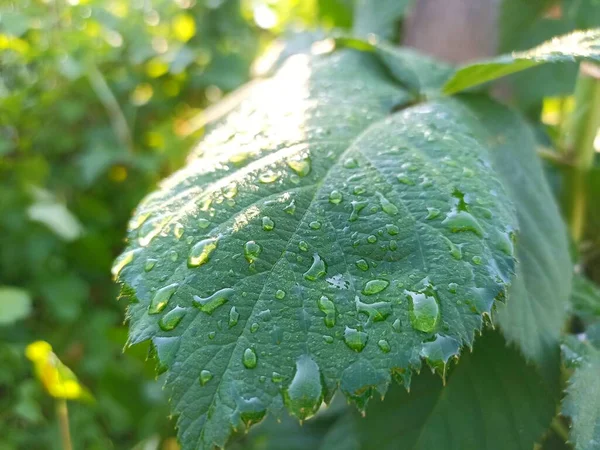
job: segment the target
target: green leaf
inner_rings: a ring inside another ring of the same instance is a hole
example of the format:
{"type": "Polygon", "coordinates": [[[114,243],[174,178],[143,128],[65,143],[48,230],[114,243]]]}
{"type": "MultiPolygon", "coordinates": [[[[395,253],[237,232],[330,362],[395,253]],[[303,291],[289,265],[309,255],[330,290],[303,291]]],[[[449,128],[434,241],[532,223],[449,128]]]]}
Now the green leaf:
{"type": "Polygon", "coordinates": [[[592,319],[596,318],[600,318],[600,288],[593,282],[582,275],[579,274],[573,277],[573,287],[571,295],[571,305],[573,312],[580,317],[592,319]]]}
{"type": "Polygon", "coordinates": [[[587,342],[582,342],[573,336],[569,336],[563,347],[563,354],[567,362],[576,368],[570,379],[563,404],[562,413],[572,419],[570,438],[576,450],[597,450],[600,446],[600,407],[600,379],[598,375],[600,371],[600,351],[587,342]]]}
{"type": "Polygon", "coordinates": [[[552,6],[555,0],[532,0],[525,2],[518,0],[502,0],[500,7],[499,30],[499,51],[504,52],[515,50],[522,41],[531,32],[531,28],[540,18],[547,9],[552,6]]]}
{"type": "Polygon", "coordinates": [[[315,57],[300,54],[290,59],[273,79],[257,86],[244,103],[206,137],[187,167],[172,176],[140,205],[131,223],[128,249],[115,263],[114,272],[134,301],[129,310],[131,344],[152,338],[167,375],[183,448],[207,448],[224,445],[232,431],[260,421],[268,412],[278,417],[285,407],[300,420],[315,414],[323,399],[329,400],[338,387],[362,409],[374,392],[384,393],[393,372],[408,385],[412,369],[420,369],[422,357],[443,374],[447,362],[464,344],[471,346],[484,314],[489,315],[496,299],[503,299],[515,265],[509,234],[518,228],[513,207],[489,162],[486,133],[476,121],[460,103],[449,99],[417,105],[391,115],[391,109],[409,97],[374,54],[348,50],[315,57]]]}
{"type": "MultiPolygon", "coordinates": [[[[332,410],[326,409],[302,426],[285,419],[281,425],[270,423],[261,426],[241,443],[245,449],[307,448],[293,445],[294,441],[310,440],[311,448],[334,450],[406,449],[417,450],[443,449],[448,450],[476,449],[481,450],[530,449],[541,440],[555,414],[559,391],[547,383],[533,367],[528,365],[518,351],[508,347],[498,333],[488,333],[477,341],[474,352],[461,357],[460,364],[450,372],[445,387],[438,377],[426,372],[414,378],[410,392],[406,392],[401,386],[391,387],[384,401],[378,399],[369,404],[365,418],[352,409],[343,409],[334,405],[332,410]]],[[[551,369],[558,373],[558,364],[551,369]]]]}
{"type": "Polygon", "coordinates": [[[365,36],[369,34],[373,34],[390,41],[395,37],[400,29],[399,22],[412,2],[411,0],[356,0],[355,4],[353,30],[354,34],[361,36],[365,36]]]}
{"type": "Polygon", "coordinates": [[[510,55],[504,55],[485,61],[478,62],[459,68],[444,86],[444,93],[453,94],[490,81],[546,63],[557,63],[572,62],[583,59],[600,62],[600,29],[584,31],[577,31],[570,34],[555,38],[530,50],[514,53],[510,55]]]}
{"type": "Polygon", "coordinates": [[[561,330],[566,319],[568,301],[571,290],[572,267],[568,247],[567,232],[536,153],[536,141],[532,130],[517,114],[485,98],[471,97],[465,102],[478,120],[488,132],[492,164],[502,181],[516,207],[519,226],[516,251],[518,261],[517,274],[509,290],[508,302],[498,305],[497,314],[502,331],[509,341],[515,343],[527,358],[541,365],[552,364],[557,355],[561,330]]]}
{"type": "Polygon", "coordinates": [[[21,319],[28,317],[31,311],[31,299],[29,293],[25,290],[20,288],[7,286],[0,286],[0,325],[9,325],[21,319]]]}

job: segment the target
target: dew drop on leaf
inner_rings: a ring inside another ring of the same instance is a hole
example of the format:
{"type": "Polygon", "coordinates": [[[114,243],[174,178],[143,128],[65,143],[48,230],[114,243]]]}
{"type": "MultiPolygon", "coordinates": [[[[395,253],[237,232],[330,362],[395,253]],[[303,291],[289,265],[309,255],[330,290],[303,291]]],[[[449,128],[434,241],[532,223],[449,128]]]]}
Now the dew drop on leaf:
{"type": "Polygon", "coordinates": [[[440,210],[436,208],[430,207],[427,208],[428,213],[426,217],[427,220],[431,220],[439,216],[440,214],[440,210]]]}
{"type": "Polygon", "coordinates": [[[308,243],[305,241],[300,241],[298,244],[299,249],[304,252],[308,251],[308,243]]]}
{"type": "Polygon", "coordinates": [[[381,279],[374,279],[376,280],[371,280],[366,283],[362,291],[364,295],[373,295],[383,291],[390,285],[389,281],[381,279]]]}
{"type": "Polygon", "coordinates": [[[175,238],[179,240],[182,236],[184,233],[184,226],[180,223],[176,223],[174,227],[174,234],[175,238]]]}
{"type": "Polygon", "coordinates": [[[482,258],[479,256],[473,256],[472,258],[472,262],[477,265],[480,265],[482,262],[482,258]]]}
{"type": "Polygon", "coordinates": [[[208,262],[209,258],[213,251],[217,248],[218,242],[218,238],[208,238],[210,239],[205,239],[198,242],[191,248],[188,259],[188,267],[198,267],[208,262]]]}
{"type": "Polygon", "coordinates": [[[343,196],[341,192],[337,190],[334,190],[330,193],[329,198],[329,202],[333,204],[338,204],[342,202],[343,198],[343,196]]]}
{"type": "Polygon", "coordinates": [[[200,372],[200,374],[199,381],[202,386],[206,385],[213,377],[213,373],[208,370],[205,369],[200,372]]]}
{"type": "Polygon", "coordinates": [[[378,347],[385,353],[389,353],[391,349],[391,347],[388,341],[384,339],[382,339],[378,341],[378,347]]]}
{"type": "Polygon", "coordinates": [[[410,297],[412,304],[412,308],[410,315],[411,325],[417,330],[425,332],[430,332],[434,330],[437,324],[439,316],[439,307],[435,297],[428,295],[425,293],[420,293],[405,291],[410,297]]]}
{"type": "Polygon", "coordinates": [[[144,270],[147,272],[151,271],[155,266],[157,262],[157,259],[152,258],[148,258],[145,263],[144,266],[144,270]]]}
{"type": "Polygon", "coordinates": [[[367,206],[368,202],[364,201],[352,201],[351,204],[352,208],[351,213],[348,220],[352,222],[358,220],[360,211],[361,211],[367,206]]]}
{"type": "Polygon", "coordinates": [[[261,253],[262,249],[260,245],[254,241],[249,241],[244,244],[244,256],[248,263],[253,263],[258,257],[261,253]]]}
{"type": "Polygon", "coordinates": [[[321,227],[321,223],[318,221],[313,221],[309,223],[309,227],[314,230],[319,230],[321,227]]]}
{"type": "Polygon", "coordinates": [[[270,231],[274,229],[275,225],[274,221],[269,217],[268,216],[264,216],[262,220],[262,224],[263,230],[268,231],[270,231]]]}
{"type": "Polygon", "coordinates": [[[330,328],[334,326],[336,321],[336,311],[335,304],[326,296],[321,296],[317,302],[319,310],[325,314],[324,322],[327,327],[330,328]]]}
{"type": "Polygon", "coordinates": [[[288,165],[298,176],[303,177],[307,176],[311,170],[311,163],[309,158],[298,160],[289,160],[287,163],[288,165]]]}
{"type": "Polygon", "coordinates": [[[296,362],[296,371],[292,380],[288,387],[283,391],[284,402],[290,413],[301,420],[307,419],[315,414],[321,405],[323,398],[323,388],[321,378],[320,369],[314,360],[306,355],[302,355],[296,362]]]}
{"type": "Polygon", "coordinates": [[[257,356],[255,350],[252,348],[246,348],[243,354],[242,361],[244,366],[248,369],[252,369],[256,367],[257,363],[257,356]]]}
{"type": "Polygon", "coordinates": [[[389,235],[394,236],[399,234],[399,230],[398,226],[391,224],[387,224],[386,226],[386,230],[389,235]]]}
{"type": "Polygon", "coordinates": [[[276,372],[273,372],[271,378],[272,382],[276,383],[280,383],[283,381],[283,377],[280,373],[276,372]]]}
{"type": "Polygon", "coordinates": [[[462,232],[469,231],[473,232],[479,236],[483,236],[484,232],[483,228],[477,220],[469,212],[463,211],[453,211],[448,214],[442,223],[443,224],[448,226],[452,232],[462,232]]]}
{"type": "Polygon", "coordinates": [[[164,315],[159,321],[159,327],[164,331],[170,331],[176,328],[186,314],[186,309],[178,306],[176,307],[164,315]]]}
{"type": "Polygon", "coordinates": [[[250,327],[250,331],[251,333],[255,333],[259,328],[259,324],[255,322],[253,323],[252,323],[250,327]]]}
{"type": "Polygon", "coordinates": [[[173,283],[162,288],[156,291],[152,299],[148,309],[148,314],[157,314],[161,312],[167,305],[170,299],[174,293],[177,289],[179,285],[178,283],[173,283]]]}
{"type": "Polygon", "coordinates": [[[356,352],[361,352],[367,344],[368,340],[368,335],[366,332],[360,331],[354,328],[346,327],[344,333],[344,341],[347,346],[351,349],[356,352]]]}
{"type": "Polygon", "coordinates": [[[230,288],[225,288],[217,291],[208,297],[204,298],[200,297],[196,295],[193,296],[193,305],[199,309],[207,314],[211,314],[219,307],[226,303],[235,293],[234,289],[230,288]]]}
{"type": "Polygon", "coordinates": [[[291,200],[291,201],[289,204],[284,207],[283,211],[291,215],[295,214],[296,209],[296,205],[295,200],[291,200]]]}
{"type": "Polygon", "coordinates": [[[344,162],[343,164],[344,168],[349,169],[353,169],[358,167],[358,162],[353,158],[347,158],[344,162]]]}
{"type": "Polygon", "coordinates": [[[314,281],[326,275],[326,264],[316,252],[313,256],[313,262],[311,266],[308,271],[304,273],[304,278],[310,281],[314,281]]]}
{"type": "Polygon", "coordinates": [[[391,216],[393,216],[397,215],[399,211],[396,205],[395,205],[391,202],[380,192],[376,192],[376,194],[379,198],[380,203],[383,211],[387,214],[391,216]]]}
{"type": "Polygon", "coordinates": [[[209,227],[210,223],[210,221],[206,219],[203,218],[198,220],[198,224],[201,229],[205,229],[209,227]]]}
{"type": "Polygon", "coordinates": [[[230,311],[229,314],[229,319],[228,324],[229,328],[233,327],[238,324],[239,317],[239,313],[236,308],[237,307],[233,306],[230,311]]]}
{"type": "Polygon", "coordinates": [[[237,184],[233,183],[226,187],[223,194],[225,198],[229,199],[233,199],[237,194],[238,193],[238,189],[237,184]]]}
{"type": "Polygon", "coordinates": [[[361,259],[355,262],[357,268],[363,271],[368,271],[369,267],[368,263],[363,259],[361,259]]]}
{"type": "Polygon", "coordinates": [[[279,174],[275,173],[277,172],[271,171],[269,170],[259,175],[259,182],[265,184],[273,183],[274,182],[279,178],[279,174]]]}
{"type": "Polygon", "coordinates": [[[369,235],[367,238],[367,242],[371,243],[372,244],[377,242],[377,237],[374,235],[369,235]]]}
{"type": "Polygon", "coordinates": [[[286,295],[285,291],[281,290],[277,290],[275,294],[275,298],[279,300],[283,300],[284,299],[286,295]]]}

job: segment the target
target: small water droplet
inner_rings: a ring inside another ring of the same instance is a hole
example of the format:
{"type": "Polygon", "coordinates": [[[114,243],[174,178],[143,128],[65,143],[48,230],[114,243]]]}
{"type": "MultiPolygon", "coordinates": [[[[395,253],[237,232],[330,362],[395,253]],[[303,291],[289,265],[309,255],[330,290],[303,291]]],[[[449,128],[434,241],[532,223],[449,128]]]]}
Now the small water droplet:
{"type": "Polygon", "coordinates": [[[240,316],[235,306],[233,306],[230,311],[229,314],[229,319],[228,324],[229,328],[231,328],[238,324],[239,316],[240,316]]]}
{"type": "Polygon", "coordinates": [[[349,169],[357,168],[358,167],[358,163],[356,159],[352,158],[347,158],[344,162],[343,164],[344,168],[349,169]]]}
{"type": "Polygon", "coordinates": [[[321,223],[318,221],[313,221],[309,223],[309,227],[314,230],[319,230],[321,227],[321,223]]]}
{"type": "Polygon", "coordinates": [[[276,372],[273,372],[271,378],[272,382],[276,383],[280,383],[283,381],[283,377],[280,373],[276,372]]]}
{"type": "Polygon", "coordinates": [[[356,195],[361,195],[365,193],[366,192],[366,188],[364,186],[358,185],[360,186],[356,186],[353,190],[353,193],[356,195]]]}
{"type": "Polygon", "coordinates": [[[458,288],[458,284],[456,283],[450,283],[449,282],[448,287],[449,292],[454,293],[456,293],[458,288]]]}
{"type": "Polygon", "coordinates": [[[250,329],[251,333],[255,333],[259,328],[259,324],[255,322],[251,324],[250,329]]]}
{"type": "Polygon", "coordinates": [[[198,224],[201,229],[205,229],[209,227],[210,223],[210,221],[206,219],[203,218],[198,220],[198,224]]]}
{"type": "Polygon", "coordinates": [[[357,268],[363,271],[367,271],[369,269],[369,265],[368,264],[364,259],[361,259],[355,262],[357,268]]]}
{"type": "Polygon", "coordinates": [[[277,290],[275,294],[276,299],[281,300],[283,300],[284,299],[286,295],[285,291],[281,290],[277,290]]]}
{"type": "Polygon", "coordinates": [[[275,225],[274,221],[269,217],[268,216],[264,216],[262,220],[262,224],[263,230],[268,231],[270,231],[274,229],[275,225]]]}
{"type": "Polygon", "coordinates": [[[283,211],[291,215],[295,214],[296,208],[295,200],[293,199],[288,205],[284,207],[283,211]]]}
{"type": "Polygon", "coordinates": [[[392,327],[395,330],[393,331],[400,332],[401,330],[401,323],[400,319],[397,319],[393,322],[392,327]]]}
{"type": "Polygon", "coordinates": [[[171,250],[169,253],[169,259],[174,262],[175,261],[178,259],[178,254],[175,250],[171,250]]]}
{"type": "Polygon", "coordinates": [[[413,185],[416,183],[405,173],[401,173],[397,175],[397,180],[401,183],[407,185],[413,185]]]}
{"type": "Polygon", "coordinates": [[[367,282],[364,287],[362,291],[364,295],[373,295],[383,291],[390,285],[389,281],[381,279],[375,279],[367,282]]]}
{"type": "Polygon", "coordinates": [[[257,356],[255,350],[252,348],[246,348],[243,354],[242,361],[244,366],[248,369],[252,369],[256,367],[257,363],[257,356]]]}
{"type": "Polygon", "coordinates": [[[145,271],[148,272],[152,270],[155,266],[158,260],[153,258],[148,258],[145,263],[144,268],[145,271]]]}
{"type": "Polygon", "coordinates": [[[259,182],[265,184],[273,183],[274,182],[279,178],[279,174],[273,171],[269,170],[259,175],[259,182]]]}
{"type": "Polygon", "coordinates": [[[330,344],[334,342],[334,338],[332,336],[328,335],[323,335],[323,338],[324,342],[330,344]]]}
{"type": "Polygon", "coordinates": [[[306,280],[313,281],[317,280],[317,279],[325,276],[327,270],[325,261],[321,259],[321,258],[316,252],[313,256],[313,262],[311,266],[308,271],[304,273],[304,277],[306,280]]]}
{"type": "Polygon", "coordinates": [[[176,307],[164,315],[159,321],[159,327],[164,331],[170,331],[176,328],[186,314],[186,309],[178,306],[176,307]]]}
{"type": "Polygon", "coordinates": [[[334,190],[330,193],[329,198],[329,202],[336,205],[342,202],[343,198],[343,194],[339,191],[338,190],[334,190]]]}
{"type": "Polygon", "coordinates": [[[324,322],[327,327],[331,328],[335,325],[336,319],[336,311],[335,304],[326,296],[321,296],[317,303],[319,310],[325,314],[324,322]]]}
{"type": "Polygon", "coordinates": [[[391,216],[393,216],[397,215],[399,211],[396,205],[395,205],[391,202],[380,192],[376,192],[376,194],[379,198],[380,203],[383,211],[387,214],[391,216]]]}
{"type": "Polygon", "coordinates": [[[161,232],[163,228],[170,219],[170,216],[160,216],[144,223],[139,229],[138,236],[138,240],[139,244],[143,247],[147,246],[154,238],[156,236],[161,232]]]}
{"type": "Polygon", "coordinates": [[[386,226],[386,230],[389,235],[394,236],[399,234],[399,227],[395,225],[391,224],[387,224],[386,226]]]}
{"type": "Polygon", "coordinates": [[[289,160],[287,163],[290,168],[300,177],[304,177],[310,173],[311,169],[311,163],[309,158],[304,158],[306,159],[301,159],[289,160]]]}
{"type": "Polygon", "coordinates": [[[454,259],[461,260],[462,258],[462,250],[460,245],[458,245],[454,244],[451,240],[445,237],[442,238],[446,241],[446,242],[449,248],[449,251],[451,255],[454,259]]]}
{"type": "Polygon", "coordinates": [[[253,263],[258,257],[262,251],[261,246],[254,241],[249,241],[244,244],[244,256],[248,263],[253,263]]]}
{"type": "Polygon", "coordinates": [[[368,340],[368,336],[366,332],[360,331],[354,328],[346,327],[344,333],[344,341],[347,346],[351,349],[356,352],[361,352],[367,344],[368,340]]]}
{"type": "Polygon", "coordinates": [[[382,339],[378,341],[378,345],[381,350],[385,353],[389,353],[391,349],[391,347],[388,341],[384,339],[382,339]]]}
{"type": "Polygon", "coordinates": [[[482,262],[482,258],[479,256],[473,256],[472,258],[472,262],[477,265],[480,265],[482,262]]]}
{"type": "Polygon", "coordinates": [[[355,301],[356,311],[367,315],[369,322],[377,322],[384,321],[392,312],[391,304],[387,302],[382,302],[366,303],[362,302],[358,296],[356,296],[355,301]]]}
{"type": "Polygon", "coordinates": [[[299,249],[304,252],[308,251],[308,247],[309,247],[307,242],[305,241],[300,241],[298,244],[299,249]]]}
{"type": "Polygon", "coordinates": [[[211,254],[217,248],[218,244],[218,238],[209,238],[198,242],[191,248],[187,263],[189,267],[198,267],[208,262],[211,254]]]}
{"type": "Polygon", "coordinates": [[[200,373],[199,381],[202,386],[206,385],[213,377],[213,374],[208,370],[202,370],[200,373]]]}
{"type": "Polygon", "coordinates": [[[148,309],[148,314],[157,314],[161,312],[167,305],[170,299],[173,295],[179,286],[179,283],[173,283],[162,288],[156,291],[152,299],[148,309]]]}
{"type": "Polygon", "coordinates": [[[348,220],[350,221],[354,221],[358,220],[359,216],[359,213],[367,206],[368,202],[364,201],[353,201],[351,202],[352,210],[348,220]]]}
{"type": "Polygon", "coordinates": [[[236,183],[230,183],[225,189],[223,195],[228,199],[232,199],[236,196],[238,192],[238,188],[236,183]]]}
{"type": "Polygon", "coordinates": [[[369,235],[367,238],[367,242],[371,243],[372,244],[377,242],[377,237],[374,235],[369,235]]]}
{"type": "Polygon", "coordinates": [[[183,235],[185,230],[183,225],[180,223],[176,223],[174,227],[174,235],[177,240],[179,240],[182,236],[183,235]]]}
{"type": "Polygon", "coordinates": [[[320,369],[313,359],[306,355],[302,355],[296,362],[296,371],[290,385],[284,390],[284,402],[289,412],[293,415],[301,420],[307,419],[315,414],[321,405],[323,398],[323,388],[321,378],[320,369]]]}
{"type": "Polygon", "coordinates": [[[398,244],[396,240],[390,240],[389,247],[390,250],[392,251],[396,251],[398,248],[398,244]]]}
{"type": "Polygon", "coordinates": [[[427,208],[428,213],[426,217],[427,220],[431,220],[439,216],[440,214],[440,210],[436,208],[430,207],[427,208]]]}
{"type": "Polygon", "coordinates": [[[204,298],[200,297],[196,295],[193,296],[193,305],[198,308],[202,311],[209,315],[213,313],[217,308],[229,301],[231,297],[235,294],[234,290],[230,288],[225,288],[217,291],[208,297],[204,298]]]}

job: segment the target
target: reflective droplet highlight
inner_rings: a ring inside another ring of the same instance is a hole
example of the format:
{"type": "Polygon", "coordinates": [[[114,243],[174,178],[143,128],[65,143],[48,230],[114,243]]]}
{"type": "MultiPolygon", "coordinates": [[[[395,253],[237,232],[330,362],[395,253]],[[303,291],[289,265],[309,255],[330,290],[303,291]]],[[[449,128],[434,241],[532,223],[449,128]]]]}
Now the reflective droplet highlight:
{"type": "Polygon", "coordinates": [[[253,263],[259,256],[262,251],[261,246],[254,241],[248,241],[244,246],[244,256],[248,263],[253,263]]]}
{"type": "Polygon", "coordinates": [[[302,355],[296,362],[296,371],[292,380],[288,387],[283,392],[284,402],[289,412],[300,420],[306,419],[314,415],[318,410],[322,402],[324,393],[321,378],[320,370],[316,362],[306,355],[302,355]]]}
{"type": "Polygon", "coordinates": [[[264,216],[262,220],[262,226],[263,230],[268,231],[270,231],[274,229],[275,225],[274,221],[269,217],[268,216],[264,216]]]}
{"type": "Polygon", "coordinates": [[[164,315],[159,321],[159,327],[164,331],[170,331],[177,327],[185,315],[187,309],[177,306],[176,307],[164,315]]]}
{"type": "Polygon", "coordinates": [[[218,243],[218,238],[209,238],[198,242],[191,248],[188,259],[188,267],[198,267],[205,264],[209,261],[210,256],[217,247],[218,243]]]}
{"type": "Polygon", "coordinates": [[[336,311],[335,304],[326,296],[321,296],[317,302],[319,310],[325,314],[324,322],[327,327],[330,328],[334,326],[336,321],[336,311]]]}
{"type": "Polygon", "coordinates": [[[234,289],[229,288],[225,288],[217,291],[208,297],[204,298],[200,297],[196,295],[193,296],[193,305],[199,309],[203,312],[210,315],[219,307],[226,303],[235,293],[234,289]]]}
{"type": "Polygon", "coordinates": [[[336,205],[342,202],[343,198],[343,194],[339,191],[337,190],[335,190],[331,192],[329,196],[329,202],[336,205]]]}
{"type": "Polygon", "coordinates": [[[344,341],[347,346],[351,349],[356,352],[361,352],[367,344],[368,340],[368,336],[366,332],[360,331],[354,328],[346,327],[344,333],[344,341]]]}
{"type": "Polygon", "coordinates": [[[162,288],[156,291],[152,299],[148,309],[148,314],[157,314],[161,312],[167,305],[170,299],[173,295],[179,286],[179,283],[173,283],[162,288]]]}
{"type": "Polygon", "coordinates": [[[379,198],[380,203],[383,211],[387,214],[391,216],[393,216],[397,215],[399,211],[396,205],[395,205],[391,202],[380,192],[376,192],[376,194],[379,198]]]}
{"type": "Polygon", "coordinates": [[[206,385],[213,377],[213,373],[208,370],[202,370],[200,373],[199,381],[202,386],[206,385]]]}
{"type": "Polygon", "coordinates": [[[310,281],[314,281],[326,275],[326,264],[316,252],[313,256],[313,262],[311,266],[308,271],[304,273],[304,278],[310,281]]]}
{"type": "Polygon", "coordinates": [[[242,361],[244,366],[248,369],[252,369],[256,367],[257,363],[257,356],[255,350],[252,348],[246,348],[243,354],[242,361]]]}
{"type": "Polygon", "coordinates": [[[374,279],[376,280],[371,280],[366,283],[362,291],[364,295],[373,295],[383,291],[390,285],[389,281],[381,279],[374,279]]]}
{"type": "Polygon", "coordinates": [[[425,332],[432,332],[436,327],[439,316],[439,307],[435,297],[422,293],[417,293],[405,291],[410,297],[412,304],[412,308],[410,315],[411,325],[417,330],[425,332]]]}
{"type": "Polygon", "coordinates": [[[287,163],[288,165],[298,176],[303,177],[307,176],[311,170],[311,163],[309,157],[304,159],[296,160],[289,160],[287,163]]]}

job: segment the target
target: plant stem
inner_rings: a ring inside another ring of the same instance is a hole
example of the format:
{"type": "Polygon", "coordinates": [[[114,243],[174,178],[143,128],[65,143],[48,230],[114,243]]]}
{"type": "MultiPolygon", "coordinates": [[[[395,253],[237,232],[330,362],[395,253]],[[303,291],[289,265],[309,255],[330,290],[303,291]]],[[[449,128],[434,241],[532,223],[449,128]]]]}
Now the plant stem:
{"type": "Polygon", "coordinates": [[[69,421],[67,403],[65,399],[57,399],[56,404],[56,408],[59,424],[62,442],[62,446],[63,450],[72,450],[72,445],[69,427],[69,421]]]}
{"type": "Polygon", "coordinates": [[[571,235],[575,242],[579,243],[584,236],[587,205],[587,189],[588,175],[594,161],[594,141],[600,125],[600,68],[590,63],[582,63],[575,90],[575,108],[567,126],[566,150],[568,151],[572,166],[567,172],[566,183],[565,210],[571,235]]]}
{"type": "Polygon", "coordinates": [[[556,416],[552,421],[551,426],[552,430],[562,439],[566,442],[568,441],[569,437],[569,431],[568,429],[562,421],[560,417],[561,416],[556,416]]]}

